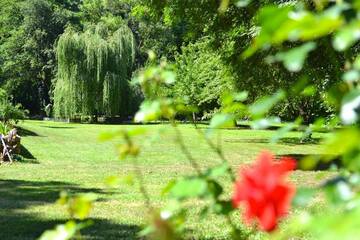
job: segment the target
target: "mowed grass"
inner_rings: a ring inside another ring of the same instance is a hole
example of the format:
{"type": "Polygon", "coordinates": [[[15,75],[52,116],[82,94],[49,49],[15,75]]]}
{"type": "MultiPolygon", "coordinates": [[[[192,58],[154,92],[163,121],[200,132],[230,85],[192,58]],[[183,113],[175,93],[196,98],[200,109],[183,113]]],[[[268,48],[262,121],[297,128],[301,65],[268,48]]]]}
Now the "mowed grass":
{"type": "MultiPolygon", "coordinates": [[[[137,239],[137,233],[146,219],[146,212],[141,195],[136,186],[131,187],[123,185],[115,189],[106,188],[105,179],[109,176],[125,176],[133,171],[133,166],[130,161],[119,161],[115,149],[116,141],[104,143],[97,140],[100,132],[112,132],[120,129],[143,128],[147,129],[147,135],[135,139],[142,147],[138,162],[143,173],[151,199],[153,204],[160,207],[166,203],[166,198],[159,194],[169,181],[177,177],[194,174],[193,170],[176,143],[174,132],[169,125],[148,125],[144,126],[126,125],[93,125],[60,123],[37,121],[25,121],[18,125],[25,130],[21,131],[24,154],[26,159],[11,165],[0,165],[0,239],[9,240],[36,239],[43,231],[67,220],[68,216],[64,208],[55,204],[61,190],[66,190],[74,193],[95,192],[99,198],[90,214],[95,224],[83,233],[86,239],[137,239]]],[[[319,154],[321,150],[319,144],[297,144],[300,133],[290,132],[285,140],[277,144],[268,144],[268,139],[275,132],[271,131],[240,130],[220,130],[214,139],[220,142],[227,158],[236,172],[239,167],[252,163],[260,151],[267,149],[278,155],[295,155],[319,154]]],[[[224,239],[227,232],[226,221],[220,217],[211,216],[206,220],[200,220],[197,215],[201,210],[202,202],[192,200],[191,204],[187,226],[195,231],[192,234],[195,239],[224,239]]],[[[199,136],[191,125],[180,125],[180,129],[186,145],[200,165],[205,168],[219,164],[220,160],[199,136]]],[[[296,171],[290,178],[297,186],[315,186],[330,174],[323,171],[296,171]]],[[[225,196],[230,196],[232,189],[231,183],[226,179],[221,179],[226,189],[225,196]]],[[[241,220],[239,214],[234,214],[233,219],[240,224],[241,220]]],[[[323,134],[314,134],[314,138],[322,138],[323,134]]]]}

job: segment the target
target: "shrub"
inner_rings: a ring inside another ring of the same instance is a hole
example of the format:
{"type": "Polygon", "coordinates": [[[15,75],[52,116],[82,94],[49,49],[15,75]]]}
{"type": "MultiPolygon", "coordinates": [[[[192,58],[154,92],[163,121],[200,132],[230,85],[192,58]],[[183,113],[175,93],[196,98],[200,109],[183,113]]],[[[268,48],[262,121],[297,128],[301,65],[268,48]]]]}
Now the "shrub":
{"type": "Polygon", "coordinates": [[[182,53],[176,56],[175,64],[177,71],[177,80],[171,89],[174,98],[181,98],[188,104],[198,106],[199,112],[202,116],[207,115],[206,113],[212,112],[220,106],[220,96],[224,93],[234,89],[234,79],[229,67],[226,66],[222,61],[219,53],[209,46],[211,40],[207,39],[202,39],[195,43],[192,43],[182,48],[182,53]]]}
{"type": "Polygon", "coordinates": [[[5,90],[1,89],[0,90],[0,120],[4,122],[6,124],[15,123],[19,120],[25,118],[26,114],[27,111],[22,109],[22,108],[21,104],[17,104],[15,105],[11,103],[10,98],[5,90]]]}

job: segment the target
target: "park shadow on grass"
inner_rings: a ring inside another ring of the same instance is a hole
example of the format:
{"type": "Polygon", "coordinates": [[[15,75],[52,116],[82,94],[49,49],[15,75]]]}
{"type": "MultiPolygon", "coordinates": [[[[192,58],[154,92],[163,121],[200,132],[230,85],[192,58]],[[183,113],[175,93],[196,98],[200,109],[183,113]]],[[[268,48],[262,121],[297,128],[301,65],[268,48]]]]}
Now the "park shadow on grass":
{"type": "Polygon", "coordinates": [[[334,158],[329,155],[319,154],[310,154],[312,155],[304,154],[286,154],[284,155],[277,155],[278,158],[285,157],[290,157],[296,160],[298,164],[297,163],[297,168],[298,170],[309,171],[324,171],[332,169],[333,167],[337,168],[341,168],[343,165],[341,159],[338,158],[334,158]],[[308,158],[307,162],[308,161],[313,161],[312,165],[314,166],[310,169],[306,168],[302,165],[302,161],[306,158],[308,158]],[[331,159],[329,160],[324,161],[326,160],[325,159],[331,159]]]}
{"type": "MultiPolygon", "coordinates": [[[[283,138],[278,141],[277,144],[287,145],[291,146],[300,145],[311,145],[318,144],[320,143],[322,139],[320,138],[311,138],[310,140],[304,141],[302,142],[301,138],[297,137],[293,137],[289,138],[283,138]]],[[[238,139],[226,139],[223,141],[230,143],[251,143],[266,144],[271,143],[271,139],[269,138],[240,138],[238,139]]]]}
{"type": "Polygon", "coordinates": [[[66,126],[40,126],[44,128],[57,129],[74,129],[74,127],[66,126]]]}
{"type": "MultiPolygon", "coordinates": [[[[32,214],[23,211],[32,207],[54,204],[58,198],[61,191],[66,190],[72,193],[81,193],[92,192],[103,196],[111,193],[95,188],[83,188],[71,183],[57,181],[37,182],[33,181],[13,180],[0,180],[0,239],[13,240],[36,239],[46,230],[54,228],[58,224],[64,223],[67,220],[61,219],[47,219],[39,214],[32,214]]],[[[83,231],[84,239],[97,239],[101,240],[110,239],[136,239],[136,234],[139,230],[139,227],[135,225],[130,225],[113,223],[105,219],[92,219],[95,224],[83,231]]],[[[103,197],[98,201],[106,201],[103,197]]]]}
{"type": "Polygon", "coordinates": [[[41,136],[39,135],[35,132],[18,126],[16,126],[17,132],[18,130],[18,135],[22,137],[30,136],[34,136],[39,137],[41,136]]]}
{"type": "MultiPolygon", "coordinates": [[[[20,155],[24,158],[30,160],[36,160],[36,159],[28,149],[23,145],[21,145],[20,148],[20,155]]],[[[26,160],[23,161],[26,162],[26,160]]]]}

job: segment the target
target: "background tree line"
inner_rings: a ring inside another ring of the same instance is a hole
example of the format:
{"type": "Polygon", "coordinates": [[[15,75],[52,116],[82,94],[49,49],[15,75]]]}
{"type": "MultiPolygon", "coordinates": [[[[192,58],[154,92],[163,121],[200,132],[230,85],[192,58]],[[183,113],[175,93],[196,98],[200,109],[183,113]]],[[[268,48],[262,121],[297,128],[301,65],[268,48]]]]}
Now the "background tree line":
{"type": "MultiPolygon", "coordinates": [[[[135,42],[135,56],[130,73],[146,65],[147,50],[151,49],[155,52],[158,59],[166,59],[177,68],[177,81],[172,87],[163,90],[162,94],[182,99],[199,108],[199,116],[205,118],[220,108],[220,97],[224,92],[235,89],[248,91],[250,102],[281,89],[290,89],[300,78],[307,87],[301,94],[290,96],[288,100],[275,108],[274,113],[286,120],[291,120],[300,114],[307,123],[319,116],[329,117],[332,113],[332,107],[328,103],[325,91],[339,82],[344,56],[332,49],[327,38],[317,40],[318,49],[309,52],[311,56],[304,67],[306,71],[299,74],[296,68],[288,73],[285,66],[278,61],[275,52],[288,49],[283,46],[253,55],[245,61],[241,61],[241,55],[247,48],[259,30],[255,25],[258,20],[256,13],[258,9],[267,4],[293,4],[291,0],[269,0],[253,1],[245,8],[241,8],[242,1],[236,1],[237,5],[230,5],[226,10],[226,14],[219,14],[219,1],[215,0],[189,1],[179,0],[168,1],[152,0],[36,0],[19,1],[0,0],[0,84],[12,98],[13,103],[21,103],[32,115],[43,114],[45,106],[54,102],[54,91],[58,76],[58,62],[56,57],[57,45],[62,34],[69,28],[80,33],[85,32],[92,26],[101,24],[107,28],[110,33],[125,25],[131,29],[135,42]],[[274,52],[274,58],[264,57],[274,52]]],[[[142,94],[136,93],[134,98],[129,99],[126,108],[136,109],[142,94]]],[[[300,1],[307,7],[316,11],[313,1],[300,1]]],[[[356,46],[346,54],[356,54],[356,46]]],[[[138,91],[130,86],[126,91],[131,92],[138,91]]],[[[297,43],[289,43],[288,47],[295,47],[297,43]]],[[[133,111],[125,111],[128,116],[133,111]]],[[[127,77],[130,81],[131,73],[127,77]]]]}

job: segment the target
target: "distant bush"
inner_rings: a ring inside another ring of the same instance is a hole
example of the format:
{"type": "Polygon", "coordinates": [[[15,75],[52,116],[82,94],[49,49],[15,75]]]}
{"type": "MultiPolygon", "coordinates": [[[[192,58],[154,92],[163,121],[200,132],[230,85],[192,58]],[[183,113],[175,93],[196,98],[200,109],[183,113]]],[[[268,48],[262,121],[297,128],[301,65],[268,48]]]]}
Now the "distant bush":
{"type": "Polygon", "coordinates": [[[0,120],[6,124],[12,123],[16,123],[19,119],[24,119],[26,116],[27,111],[23,109],[21,104],[17,104],[15,105],[11,103],[10,98],[5,90],[1,89],[0,90],[0,120]]]}
{"type": "Polygon", "coordinates": [[[234,89],[234,78],[229,67],[225,65],[222,61],[219,53],[209,46],[211,40],[207,39],[202,39],[199,41],[182,47],[182,54],[177,55],[175,58],[175,64],[177,71],[177,80],[171,90],[172,97],[184,99],[186,103],[198,107],[200,113],[203,117],[210,114],[220,106],[220,96],[224,93],[234,89]]]}

